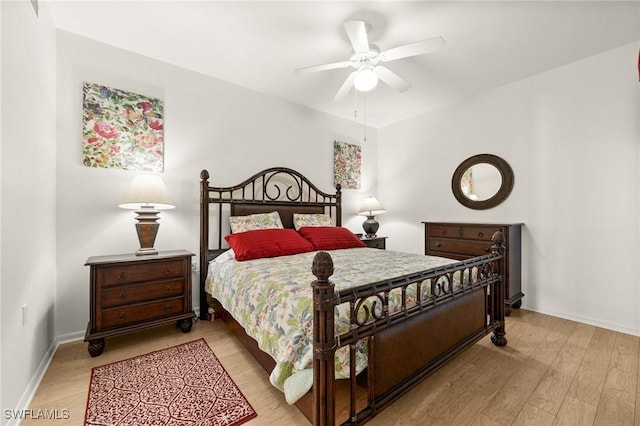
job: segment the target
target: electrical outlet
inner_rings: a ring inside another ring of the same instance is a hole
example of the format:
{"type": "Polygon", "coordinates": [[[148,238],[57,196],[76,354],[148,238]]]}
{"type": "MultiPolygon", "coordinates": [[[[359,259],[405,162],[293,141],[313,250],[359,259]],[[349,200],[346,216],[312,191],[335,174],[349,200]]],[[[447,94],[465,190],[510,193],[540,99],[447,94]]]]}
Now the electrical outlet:
{"type": "Polygon", "coordinates": [[[193,260],[195,261],[192,261],[191,267],[192,271],[197,271],[198,269],[198,265],[197,261],[193,260]]]}
{"type": "Polygon", "coordinates": [[[22,305],[22,324],[23,326],[26,325],[28,316],[27,317],[28,309],[28,304],[26,303],[22,305]]]}

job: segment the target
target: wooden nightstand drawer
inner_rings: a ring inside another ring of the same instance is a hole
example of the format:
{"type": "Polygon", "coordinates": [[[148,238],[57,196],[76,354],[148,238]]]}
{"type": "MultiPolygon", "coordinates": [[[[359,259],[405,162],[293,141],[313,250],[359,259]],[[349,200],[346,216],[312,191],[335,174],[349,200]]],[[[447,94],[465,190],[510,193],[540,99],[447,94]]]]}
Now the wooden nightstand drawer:
{"type": "Polygon", "coordinates": [[[171,316],[183,311],[184,299],[181,298],[170,299],[118,308],[103,310],[102,315],[101,328],[107,329],[113,327],[118,327],[124,325],[150,320],[167,316],[171,316]]]}
{"type": "Polygon", "coordinates": [[[367,247],[380,249],[385,250],[386,248],[386,238],[388,237],[374,237],[370,238],[362,238],[362,240],[365,244],[367,247]]]}
{"type": "Polygon", "coordinates": [[[184,280],[183,279],[172,280],[148,283],[136,284],[120,286],[112,286],[102,291],[102,307],[107,308],[158,299],[179,296],[184,293],[184,280]]]}
{"type": "Polygon", "coordinates": [[[165,261],[160,264],[157,262],[150,262],[116,266],[103,268],[102,273],[102,282],[103,286],[117,285],[135,282],[144,281],[175,277],[180,277],[184,275],[184,270],[183,268],[184,262],[177,260],[175,261],[165,261]]]}

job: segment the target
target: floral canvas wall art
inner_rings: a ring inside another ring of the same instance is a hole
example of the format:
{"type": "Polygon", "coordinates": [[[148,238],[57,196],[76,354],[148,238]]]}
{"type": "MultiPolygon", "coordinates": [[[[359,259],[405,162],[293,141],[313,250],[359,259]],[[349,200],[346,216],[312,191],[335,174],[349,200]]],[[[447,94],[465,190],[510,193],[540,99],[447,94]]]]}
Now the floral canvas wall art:
{"type": "Polygon", "coordinates": [[[334,184],[340,183],[343,189],[360,189],[361,171],[361,146],[350,144],[338,141],[334,141],[334,184]]]}
{"type": "Polygon", "coordinates": [[[83,164],[88,167],[113,168],[149,172],[162,172],[164,167],[163,103],[161,100],[122,90],[85,82],[83,86],[83,164]]]}

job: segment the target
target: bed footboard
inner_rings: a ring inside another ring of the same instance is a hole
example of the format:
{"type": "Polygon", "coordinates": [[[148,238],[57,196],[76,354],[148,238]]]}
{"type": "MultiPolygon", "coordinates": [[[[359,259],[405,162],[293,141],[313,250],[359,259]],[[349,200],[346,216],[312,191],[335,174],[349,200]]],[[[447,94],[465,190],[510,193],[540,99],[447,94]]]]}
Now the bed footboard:
{"type": "Polygon", "coordinates": [[[463,348],[485,335],[486,318],[485,305],[486,291],[477,291],[472,295],[455,299],[449,304],[437,306],[424,314],[400,323],[396,326],[384,330],[375,336],[369,352],[373,359],[372,366],[373,370],[372,391],[376,406],[390,401],[444,363],[463,348]]]}
{"type": "Polygon", "coordinates": [[[470,259],[442,267],[338,292],[329,278],[333,273],[333,261],[327,252],[317,253],[311,270],[317,279],[312,283],[314,312],[314,346],[313,425],[352,424],[362,424],[452,357],[492,331],[492,343],[498,346],[506,346],[504,301],[504,238],[499,231],[493,237],[492,254],[470,259]],[[347,419],[336,419],[334,356],[337,348],[349,346],[351,363],[350,400],[347,419]],[[356,343],[367,341],[368,353],[367,379],[364,392],[355,372],[356,343]],[[334,315],[336,306],[347,303],[350,308],[351,326],[348,332],[335,336],[334,315]],[[394,291],[402,293],[402,309],[390,313],[389,294],[394,291]],[[407,296],[412,285],[416,295],[416,301],[410,301],[407,296]],[[428,297],[421,297],[421,287],[428,287],[428,297]],[[366,393],[364,399],[356,394],[361,393],[366,393]]]}

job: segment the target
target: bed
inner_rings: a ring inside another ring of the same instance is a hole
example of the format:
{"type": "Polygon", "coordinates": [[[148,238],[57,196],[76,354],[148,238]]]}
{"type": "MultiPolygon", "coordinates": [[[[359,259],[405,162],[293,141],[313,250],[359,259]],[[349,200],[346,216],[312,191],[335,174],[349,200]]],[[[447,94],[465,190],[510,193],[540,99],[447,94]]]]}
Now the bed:
{"type": "Polygon", "coordinates": [[[463,261],[367,248],[349,231],[342,227],[342,195],[340,186],[332,193],[322,191],[301,173],[288,168],[276,167],[264,170],[233,186],[211,186],[206,169],[200,174],[200,312],[201,318],[219,318],[225,322],[270,376],[272,384],[282,390],[287,402],[296,404],[313,425],[363,424],[425,377],[458,353],[488,334],[496,346],[506,346],[503,299],[504,239],[499,232],[494,235],[492,253],[463,261]]]}

